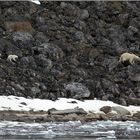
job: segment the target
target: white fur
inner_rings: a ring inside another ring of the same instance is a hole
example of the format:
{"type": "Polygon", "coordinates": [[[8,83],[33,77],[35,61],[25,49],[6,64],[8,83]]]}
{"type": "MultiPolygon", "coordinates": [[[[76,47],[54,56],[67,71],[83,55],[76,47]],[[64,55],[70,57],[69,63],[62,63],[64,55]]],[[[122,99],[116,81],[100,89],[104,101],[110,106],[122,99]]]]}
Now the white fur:
{"type": "Polygon", "coordinates": [[[7,60],[8,61],[13,62],[11,61],[16,61],[17,58],[18,60],[18,56],[16,55],[8,55],[7,60]]]}
{"type": "Polygon", "coordinates": [[[119,62],[123,62],[128,61],[131,63],[129,64],[135,64],[133,63],[137,60],[140,61],[140,57],[132,53],[126,53],[128,52],[124,53],[120,56],[120,58],[119,62]]]}

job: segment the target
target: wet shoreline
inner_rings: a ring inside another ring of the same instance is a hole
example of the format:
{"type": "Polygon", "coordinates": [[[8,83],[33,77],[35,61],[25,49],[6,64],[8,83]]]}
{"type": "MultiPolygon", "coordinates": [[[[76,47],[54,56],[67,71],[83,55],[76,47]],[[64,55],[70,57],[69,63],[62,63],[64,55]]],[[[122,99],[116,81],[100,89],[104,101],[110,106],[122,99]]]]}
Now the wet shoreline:
{"type": "Polygon", "coordinates": [[[139,116],[126,115],[122,115],[110,113],[105,114],[101,113],[97,113],[79,114],[74,113],[68,114],[50,114],[49,112],[43,111],[13,111],[9,110],[11,111],[0,111],[0,120],[3,121],[11,121],[28,122],[60,122],[77,121],[85,122],[98,121],[96,120],[103,121],[111,120],[114,121],[135,121],[140,122],[140,120],[139,116]]]}

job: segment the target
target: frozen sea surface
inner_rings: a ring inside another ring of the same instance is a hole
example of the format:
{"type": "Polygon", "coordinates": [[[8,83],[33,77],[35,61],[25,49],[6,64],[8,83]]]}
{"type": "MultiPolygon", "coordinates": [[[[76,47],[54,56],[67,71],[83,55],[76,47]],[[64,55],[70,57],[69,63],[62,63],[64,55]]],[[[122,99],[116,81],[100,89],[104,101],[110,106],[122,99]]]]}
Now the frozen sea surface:
{"type": "Polygon", "coordinates": [[[0,123],[0,139],[47,139],[66,140],[72,140],[73,138],[76,140],[81,140],[79,139],[86,140],[95,139],[99,140],[114,139],[140,139],[140,122],[132,122],[128,121],[126,122],[98,121],[94,122],[82,123],[79,121],[72,122],[72,121],[67,122],[51,123],[33,123],[13,122],[3,121],[1,122],[0,123]]]}

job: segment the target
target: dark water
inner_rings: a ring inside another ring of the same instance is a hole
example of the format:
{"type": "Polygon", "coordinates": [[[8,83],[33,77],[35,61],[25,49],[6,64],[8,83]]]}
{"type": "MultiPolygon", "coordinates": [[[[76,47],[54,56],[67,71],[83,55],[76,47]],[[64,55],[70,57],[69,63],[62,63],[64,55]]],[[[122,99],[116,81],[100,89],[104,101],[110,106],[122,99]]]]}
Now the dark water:
{"type": "Polygon", "coordinates": [[[110,139],[140,139],[140,123],[138,122],[129,122],[131,121],[123,122],[101,121],[85,123],[81,123],[80,121],[71,122],[73,121],[68,122],[50,123],[30,123],[14,122],[2,121],[4,122],[0,122],[0,139],[37,139],[66,140],[84,140],[99,139],[103,140],[110,139]]]}

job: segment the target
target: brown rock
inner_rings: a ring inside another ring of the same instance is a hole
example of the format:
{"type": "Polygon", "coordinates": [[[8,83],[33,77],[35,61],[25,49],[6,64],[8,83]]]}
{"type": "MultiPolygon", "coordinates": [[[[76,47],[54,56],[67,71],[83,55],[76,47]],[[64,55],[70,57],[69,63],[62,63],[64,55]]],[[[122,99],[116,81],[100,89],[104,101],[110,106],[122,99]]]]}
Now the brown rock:
{"type": "Polygon", "coordinates": [[[140,119],[140,111],[138,111],[138,112],[133,114],[133,117],[137,117],[136,118],[140,119]]]}
{"type": "Polygon", "coordinates": [[[92,114],[89,114],[84,117],[84,121],[92,121],[101,120],[101,118],[100,114],[90,113],[92,114]]]}
{"type": "Polygon", "coordinates": [[[81,120],[80,117],[80,115],[74,114],[70,114],[66,115],[62,118],[65,120],[70,121],[74,121],[81,120]]]}
{"type": "Polygon", "coordinates": [[[5,27],[7,31],[12,32],[19,32],[17,31],[22,32],[28,32],[32,33],[34,30],[32,27],[31,23],[28,21],[6,21],[5,23],[5,27]]]}
{"type": "Polygon", "coordinates": [[[109,120],[109,117],[105,114],[100,114],[100,115],[103,121],[104,120],[109,120]]]}
{"type": "Polygon", "coordinates": [[[137,119],[136,119],[130,115],[126,115],[121,117],[122,120],[120,121],[137,121],[137,119]]]}
{"type": "Polygon", "coordinates": [[[118,114],[114,114],[116,113],[109,112],[107,115],[107,117],[111,120],[117,120],[121,119],[121,116],[118,114]]]}
{"type": "Polygon", "coordinates": [[[105,106],[101,108],[100,107],[100,111],[102,111],[106,114],[110,112],[111,111],[111,107],[109,106],[105,106]]]}

